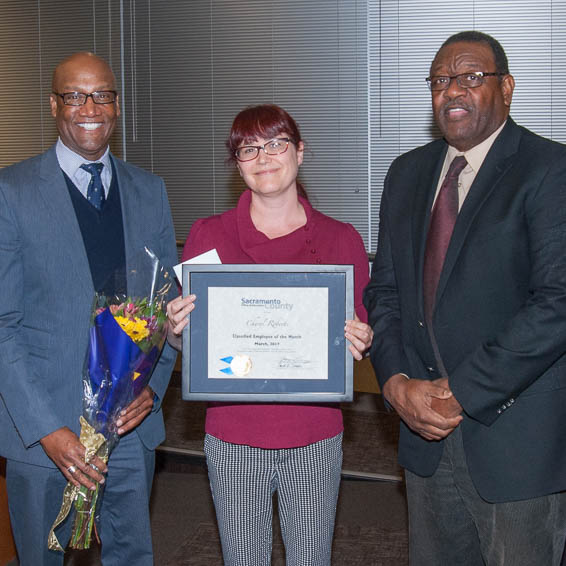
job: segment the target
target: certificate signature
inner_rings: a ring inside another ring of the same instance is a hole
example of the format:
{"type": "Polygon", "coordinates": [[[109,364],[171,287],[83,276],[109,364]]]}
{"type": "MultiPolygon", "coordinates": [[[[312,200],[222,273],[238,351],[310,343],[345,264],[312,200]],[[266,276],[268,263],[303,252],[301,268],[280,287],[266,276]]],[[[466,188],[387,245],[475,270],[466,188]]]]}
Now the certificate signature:
{"type": "Polygon", "coordinates": [[[309,366],[311,362],[311,360],[296,358],[298,359],[288,358],[282,358],[279,362],[279,368],[305,368],[309,366]]]}

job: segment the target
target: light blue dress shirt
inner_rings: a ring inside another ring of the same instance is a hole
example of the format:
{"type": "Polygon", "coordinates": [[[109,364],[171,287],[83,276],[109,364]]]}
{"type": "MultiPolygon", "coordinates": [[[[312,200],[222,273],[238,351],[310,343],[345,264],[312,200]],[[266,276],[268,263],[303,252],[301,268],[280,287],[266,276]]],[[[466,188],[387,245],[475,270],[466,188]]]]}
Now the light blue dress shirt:
{"type": "Polygon", "coordinates": [[[112,169],[110,155],[108,146],[102,157],[94,161],[90,161],[81,156],[70,149],[59,138],[56,145],[56,153],[59,165],[64,172],[71,180],[86,199],[87,197],[87,191],[92,175],[86,171],[80,168],[82,164],[100,162],[105,164],[101,174],[102,183],[104,188],[105,196],[107,198],[112,179],[112,169]]]}

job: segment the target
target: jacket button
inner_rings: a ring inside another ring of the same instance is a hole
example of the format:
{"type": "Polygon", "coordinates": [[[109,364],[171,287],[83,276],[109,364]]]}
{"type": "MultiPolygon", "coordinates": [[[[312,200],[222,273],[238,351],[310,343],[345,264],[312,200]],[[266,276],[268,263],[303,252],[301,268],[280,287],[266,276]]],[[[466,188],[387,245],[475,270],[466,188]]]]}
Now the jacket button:
{"type": "Polygon", "coordinates": [[[314,248],[310,250],[311,254],[315,254],[316,252],[316,248],[315,250],[314,248]]]}
{"type": "Polygon", "coordinates": [[[419,327],[423,328],[424,326],[424,322],[420,320],[417,323],[419,327]]]}
{"type": "Polygon", "coordinates": [[[429,366],[426,368],[429,373],[434,373],[436,371],[434,367],[430,366],[429,366]]]}
{"type": "Polygon", "coordinates": [[[500,409],[498,409],[497,412],[497,414],[500,414],[498,415],[502,414],[502,410],[500,409]]]}

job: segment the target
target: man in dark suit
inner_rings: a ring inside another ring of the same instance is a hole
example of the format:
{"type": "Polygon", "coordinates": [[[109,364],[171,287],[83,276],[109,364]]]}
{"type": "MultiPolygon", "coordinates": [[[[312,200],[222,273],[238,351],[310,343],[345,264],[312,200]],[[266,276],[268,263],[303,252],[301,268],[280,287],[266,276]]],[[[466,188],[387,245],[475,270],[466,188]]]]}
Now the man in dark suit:
{"type": "Polygon", "coordinates": [[[402,418],[399,452],[400,463],[405,467],[410,523],[410,558],[412,566],[495,565],[559,565],[566,534],[566,177],[566,148],[516,125],[508,115],[514,87],[503,49],[495,39],[478,32],[463,32],[447,39],[434,58],[429,77],[435,121],[445,137],[398,157],[388,171],[382,199],[378,250],[364,299],[375,334],[371,358],[385,398],[402,418]]]}
{"type": "MultiPolygon", "coordinates": [[[[130,279],[126,283],[128,262],[145,246],[150,247],[167,267],[173,265],[177,258],[170,211],[163,180],[111,156],[108,143],[120,111],[113,72],[101,58],[89,53],[78,53],[62,61],[54,72],[50,107],[59,131],[59,141],[45,153],[0,171],[0,430],[0,454],[7,458],[7,487],[12,525],[21,566],[62,565],[63,554],[47,550],[47,534],[57,515],[66,481],[93,488],[96,482],[106,482],[101,512],[100,535],[102,546],[102,561],[105,566],[153,565],[148,505],[154,469],[154,448],[165,438],[160,403],[167,387],[175,355],[166,345],[148,386],[117,421],[122,439],[111,455],[107,466],[97,458],[87,465],[84,461],[85,448],[77,437],[82,406],[82,369],[88,342],[90,315],[95,290],[109,293],[130,290],[130,279]]],[[[62,542],[67,540],[71,525],[69,520],[58,534],[62,542]]]]}

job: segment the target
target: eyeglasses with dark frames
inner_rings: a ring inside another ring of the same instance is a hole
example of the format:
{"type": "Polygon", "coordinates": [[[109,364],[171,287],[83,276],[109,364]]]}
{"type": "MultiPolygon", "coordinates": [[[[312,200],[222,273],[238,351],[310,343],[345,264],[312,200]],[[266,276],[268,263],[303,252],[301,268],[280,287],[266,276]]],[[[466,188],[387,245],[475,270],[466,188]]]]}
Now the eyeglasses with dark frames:
{"type": "Polygon", "coordinates": [[[451,76],[432,76],[425,79],[431,91],[440,91],[448,89],[451,83],[451,81],[455,79],[458,85],[463,88],[475,88],[481,86],[484,82],[484,77],[497,76],[503,76],[508,73],[494,72],[478,72],[469,72],[451,76]]]}
{"type": "Polygon", "coordinates": [[[235,150],[235,156],[238,161],[243,162],[254,160],[258,157],[260,149],[264,151],[267,155],[277,155],[285,153],[287,151],[289,144],[292,140],[289,138],[275,138],[262,145],[254,146],[244,146],[240,147],[235,150]]]}
{"type": "Polygon", "coordinates": [[[62,98],[64,105],[71,106],[80,106],[84,105],[90,96],[95,104],[109,104],[115,102],[117,95],[117,91],[97,91],[90,93],[72,92],[58,93],[53,90],[53,94],[62,98]]]}

